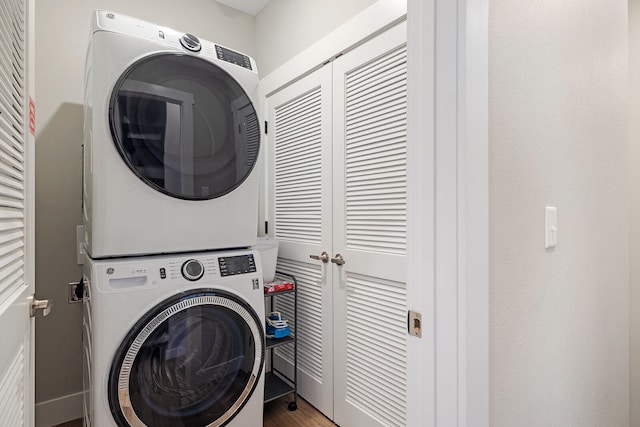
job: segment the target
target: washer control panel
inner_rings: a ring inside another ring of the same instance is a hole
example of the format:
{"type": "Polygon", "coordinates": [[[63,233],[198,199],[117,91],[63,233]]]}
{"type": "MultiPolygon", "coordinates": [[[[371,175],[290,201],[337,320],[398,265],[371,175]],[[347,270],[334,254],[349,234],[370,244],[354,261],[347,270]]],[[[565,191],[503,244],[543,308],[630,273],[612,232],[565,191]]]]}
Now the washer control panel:
{"type": "Polygon", "coordinates": [[[205,271],[204,266],[199,260],[195,259],[189,259],[182,264],[181,270],[182,276],[186,279],[190,281],[196,281],[203,277],[205,271]]]}
{"type": "Polygon", "coordinates": [[[234,275],[252,273],[256,272],[256,266],[253,254],[249,254],[245,255],[224,257],[219,257],[218,260],[221,276],[230,276],[234,275]]]}
{"type": "Polygon", "coordinates": [[[126,291],[133,291],[148,286],[187,286],[196,284],[206,286],[222,279],[235,280],[241,280],[245,278],[257,289],[259,281],[257,277],[261,275],[259,259],[255,258],[254,252],[236,250],[217,253],[193,253],[185,256],[165,255],[150,257],[144,260],[139,259],[115,260],[101,260],[93,263],[93,282],[108,289],[120,292],[126,291]]]}

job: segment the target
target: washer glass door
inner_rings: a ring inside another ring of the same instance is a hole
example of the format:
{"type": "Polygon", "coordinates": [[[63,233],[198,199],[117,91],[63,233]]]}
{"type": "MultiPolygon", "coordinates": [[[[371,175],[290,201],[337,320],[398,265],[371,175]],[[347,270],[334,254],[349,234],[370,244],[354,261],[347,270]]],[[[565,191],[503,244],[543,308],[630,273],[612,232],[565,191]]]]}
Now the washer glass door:
{"type": "Polygon", "coordinates": [[[257,161],[260,135],[256,111],[248,96],[236,80],[224,70],[210,61],[187,54],[165,53],[145,57],[129,67],[117,82],[111,96],[109,110],[109,122],[115,145],[126,164],[142,181],[159,191],[173,197],[190,200],[206,200],[222,196],[234,190],[247,178],[257,161]]]}
{"type": "Polygon", "coordinates": [[[224,425],[236,415],[252,394],[262,372],[264,352],[264,335],[255,311],[245,302],[231,294],[212,290],[194,290],[172,297],[156,307],[132,328],[116,354],[109,377],[109,402],[114,419],[122,426],[146,426],[159,427],[224,425]]]}

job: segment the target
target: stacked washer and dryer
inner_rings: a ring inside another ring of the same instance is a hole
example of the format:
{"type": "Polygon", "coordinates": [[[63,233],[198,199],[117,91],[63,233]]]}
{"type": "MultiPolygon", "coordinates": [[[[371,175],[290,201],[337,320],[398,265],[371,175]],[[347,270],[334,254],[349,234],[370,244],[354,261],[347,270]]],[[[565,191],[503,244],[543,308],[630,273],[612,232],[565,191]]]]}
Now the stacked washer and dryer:
{"type": "Polygon", "coordinates": [[[255,107],[258,81],[255,62],[248,56],[209,41],[112,12],[96,10],[92,21],[91,40],[86,61],[83,188],[86,261],[85,266],[84,340],[85,426],[262,426],[264,382],[264,314],[263,279],[260,255],[250,248],[256,243],[258,191],[257,163],[260,143],[260,129],[255,107]]]}

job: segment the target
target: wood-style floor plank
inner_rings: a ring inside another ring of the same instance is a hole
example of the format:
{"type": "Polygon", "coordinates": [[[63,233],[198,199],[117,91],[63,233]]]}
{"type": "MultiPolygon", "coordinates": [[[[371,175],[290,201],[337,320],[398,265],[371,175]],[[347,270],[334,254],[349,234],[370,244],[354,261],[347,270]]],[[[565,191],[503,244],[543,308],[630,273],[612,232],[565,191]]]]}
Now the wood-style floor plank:
{"type": "Polygon", "coordinates": [[[288,405],[293,399],[289,396],[285,396],[274,401],[267,403],[264,408],[264,427],[297,427],[301,426],[308,427],[334,427],[336,425],[302,398],[298,397],[297,404],[297,410],[293,411],[288,411],[288,405]]]}

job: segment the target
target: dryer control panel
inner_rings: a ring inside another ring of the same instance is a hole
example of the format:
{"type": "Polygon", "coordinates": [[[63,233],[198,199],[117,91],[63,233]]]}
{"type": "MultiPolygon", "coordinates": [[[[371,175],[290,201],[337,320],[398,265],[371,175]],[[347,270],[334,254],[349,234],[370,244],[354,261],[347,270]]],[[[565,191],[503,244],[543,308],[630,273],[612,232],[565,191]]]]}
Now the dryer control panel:
{"type": "Polygon", "coordinates": [[[241,66],[250,70],[252,69],[251,64],[251,60],[248,56],[231,50],[215,44],[216,54],[218,59],[235,64],[241,66]]]}

